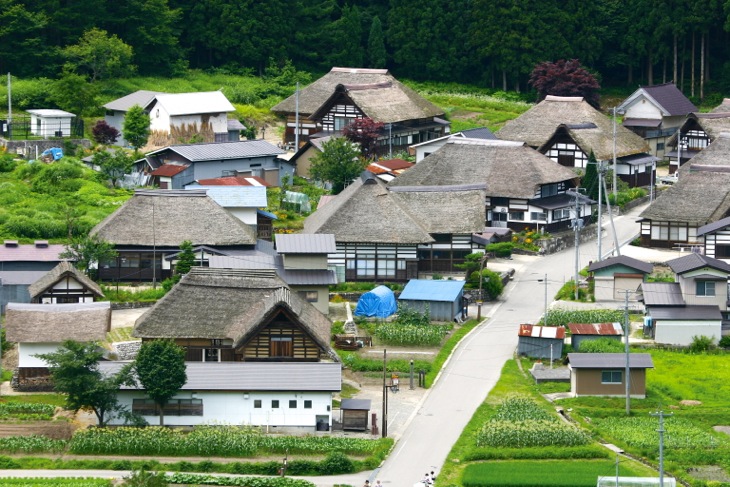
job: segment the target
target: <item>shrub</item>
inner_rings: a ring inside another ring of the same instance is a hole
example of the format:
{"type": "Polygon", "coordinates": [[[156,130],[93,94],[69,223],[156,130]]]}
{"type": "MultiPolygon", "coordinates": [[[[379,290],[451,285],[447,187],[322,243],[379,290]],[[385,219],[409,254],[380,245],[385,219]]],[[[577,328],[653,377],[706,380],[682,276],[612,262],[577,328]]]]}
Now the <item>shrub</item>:
{"type": "Polygon", "coordinates": [[[702,335],[700,336],[693,336],[690,344],[688,350],[692,353],[698,353],[707,352],[717,348],[714,342],[714,338],[702,335]]]}
{"type": "Polygon", "coordinates": [[[500,243],[495,243],[487,245],[486,250],[492,253],[497,257],[503,258],[510,257],[514,248],[514,244],[510,242],[502,242],[500,243]]]}
{"type": "Polygon", "coordinates": [[[624,344],[619,340],[608,338],[600,338],[592,340],[584,340],[579,344],[579,353],[619,353],[624,351],[624,344]]]}
{"type": "Polygon", "coordinates": [[[109,125],[103,120],[99,120],[92,129],[93,139],[99,144],[107,145],[115,143],[121,134],[117,129],[109,125]]]}
{"type": "Polygon", "coordinates": [[[726,335],[721,338],[719,342],[719,346],[723,348],[730,348],[730,335],[726,335]]]}
{"type": "Polygon", "coordinates": [[[320,463],[319,470],[321,475],[336,475],[354,472],[354,466],[352,461],[347,456],[340,452],[332,452],[320,463]]]}

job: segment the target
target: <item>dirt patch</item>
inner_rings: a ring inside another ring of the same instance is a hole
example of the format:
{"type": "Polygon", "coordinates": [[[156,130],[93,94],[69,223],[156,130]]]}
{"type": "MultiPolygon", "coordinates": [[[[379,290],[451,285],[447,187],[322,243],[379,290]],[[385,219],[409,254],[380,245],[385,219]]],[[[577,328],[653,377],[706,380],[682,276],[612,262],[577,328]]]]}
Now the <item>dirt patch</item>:
{"type": "Polygon", "coordinates": [[[8,423],[0,423],[0,437],[24,436],[39,435],[48,437],[54,439],[62,439],[66,440],[70,439],[75,429],[74,425],[67,421],[40,421],[36,422],[27,422],[10,424],[8,423]]]}
{"type": "Polygon", "coordinates": [[[693,400],[682,400],[681,402],[680,400],[680,405],[685,406],[697,406],[702,405],[702,402],[701,401],[693,400]]]}
{"type": "Polygon", "coordinates": [[[700,466],[688,469],[688,473],[693,477],[700,480],[722,482],[730,482],[730,475],[722,468],[718,466],[700,466]]]}
{"type": "Polygon", "coordinates": [[[729,435],[730,435],[730,426],[726,426],[718,425],[719,426],[714,426],[713,428],[715,431],[729,435]]]}

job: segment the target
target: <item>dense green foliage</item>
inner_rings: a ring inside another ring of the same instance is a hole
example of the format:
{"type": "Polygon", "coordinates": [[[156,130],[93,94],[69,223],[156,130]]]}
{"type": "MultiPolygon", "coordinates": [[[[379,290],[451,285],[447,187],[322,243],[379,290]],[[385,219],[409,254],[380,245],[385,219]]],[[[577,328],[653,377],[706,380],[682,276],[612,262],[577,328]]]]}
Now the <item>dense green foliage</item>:
{"type": "Polygon", "coordinates": [[[160,426],[164,426],[164,407],[167,403],[183,386],[186,382],[187,378],[184,349],[171,340],[155,340],[143,342],[134,362],[133,367],[140,384],[147,396],[155,402],[158,407],[160,426]]]}
{"type": "Polygon", "coordinates": [[[0,172],[0,238],[18,239],[27,241],[35,239],[66,239],[71,235],[85,235],[91,228],[121,205],[130,195],[130,191],[109,189],[104,183],[99,174],[87,168],[79,161],[73,158],[67,157],[52,165],[24,162],[15,163],[11,172],[0,172]]]}
{"type": "MultiPolygon", "coordinates": [[[[70,46],[82,46],[89,32],[105,32],[106,44],[100,44],[109,58],[127,60],[128,51],[108,50],[109,39],[116,37],[131,50],[132,59],[124,67],[136,66],[142,75],[173,75],[189,67],[233,74],[265,74],[269,66],[283,67],[289,59],[296,68],[320,73],[334,66],[380,67],[382,61],[400,77],[476,83],[504,89],[526,88],[529,73],[538,62],[575,58],[610,85],[627,85],[633,90],[637,84],[650,84],[671,80],[681,82],[686,93],[700,95],[702,81],[712,90],[721,91],[727,87],[730,53],[726,37],[729,26],[727,1],[670,0],[660,3],[645,0],[547,1],[536,3],[525,0],[458,0],[450,3],[407,0],[359,2],[355,5],[329,0],[312,3],[289,0],[271,0],[262,5],[254,2],[174,0],[126,0],[115,2],[84,0],[59,4],[45,0],[1,0],[0,9],[0,72],[28,76],[58,76],[70,46]]],[[[95,71],[87,69],[78,71],[93,77],[95,71]]]]}
{"type": "Polygon", "coordinates": [[[13,403],[0,403],[0,419],[5,420],[49,420],[53,417],[55,410],[55,406],[49,404],[37,403],[13,403]]]}
{"type": "Polygon", "coordinates": [[[599,339],[585,340],[581,341],[578,350],[581,353],[620,353],[624,351],[624,344],[619,340],[608,338],[597,338],[599,339]]]}
{"type": "Polygon", "coordinates": [[[355,144],[343,137],[330,139],[322,144],[322,152],[318,152],[311,160],[310,173],[315,180],[332,183],[332,194],[338,194],[356,178],[367,167],[367,161],[361,157],[360,151],[355,144]]]}
{"type": "Polygon", "coordinates": [[[565,326],[570,323],[609,323],[618,322],[622,323],[624,320],[624,314],[622,310],[601,309],[585,310],[571,310],[559,308],[554,308],[549,311],[549,321],[551,326],[565,326]]]}
{"type": "Polygon", "coordinates": [[[113,481],[108,479],[80,478],[44,478],[41,477],[37,478],[0,478],[0,483],[5,486],[20,487],[111,487],[113,481]]]}
{"type": "Polygon", "coordinates": [[[124,119],[123,128],[122,132],[125,140],[136,150],[142,147],[147,143],[150,133],[150,123],[149,116],[140,105],[133,105],[127,112],[124,119]]]}
{"type": "Polygon", "coordinates": [[[167,481],[172,484],[201,485],[235,486],[248,487],[314,487],[315,484],[307,480],[284,477],[225,477],[210,475],[193,474],[183,473],[173,473],[165,476],[167,481]]]}

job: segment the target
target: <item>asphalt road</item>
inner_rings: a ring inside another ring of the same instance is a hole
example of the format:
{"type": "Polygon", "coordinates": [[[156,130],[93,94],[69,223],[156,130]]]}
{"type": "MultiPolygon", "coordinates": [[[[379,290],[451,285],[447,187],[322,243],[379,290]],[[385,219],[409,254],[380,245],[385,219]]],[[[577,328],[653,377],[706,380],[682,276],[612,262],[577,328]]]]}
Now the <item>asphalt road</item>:
{"type": "MultiPolygon", "coordinates": [[[[520,323],[536,322],[544,311],[545,283],[543,279],[547,274],[548,296],[554,296],[565,281],[574,277],[575,251],[571,248],[557,254],[525,260],[506,289],[501,301],[487,310],[483,324],[473,330],[461,343],[445,366],[435,385],[425,397],[420,407],[411,417],[402,436],[392,453],[378,471],[332,477],[311,477],[306,479],[324,487],[338,484],[361,485],[369,476],[372,484],[377,477],[386,486],[410,486],[419,481],[426,471],[440,471],[448,453],[477,408],[484,400],[497,381],[505,362],[513,356],[517,343],[517,331],[520,323]]],[[[0,470],[0,477],[67,476],[119,478],[130,473],[117,471],[88,471],[0,470]]],[[[639,229],[635,218],[646,206],[641,206],[615,220],[620,246],[637,236],[639,229]]],[[[580,268],[597,258],[597,244],[595,240],[580,246],[580,268]]],[[[603,239],[603,254],[611,251],[613,238],[608,234],[603,239]]]]}

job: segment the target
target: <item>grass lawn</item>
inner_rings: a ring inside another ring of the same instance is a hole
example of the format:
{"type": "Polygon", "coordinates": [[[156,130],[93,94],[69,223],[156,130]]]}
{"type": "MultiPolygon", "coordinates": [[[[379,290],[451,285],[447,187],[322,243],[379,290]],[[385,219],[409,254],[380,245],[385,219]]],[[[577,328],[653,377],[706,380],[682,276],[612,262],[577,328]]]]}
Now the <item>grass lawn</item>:
{"type": "Polygon", "coordinates": [[[54,393],[49,393],[47,394],[33,394],[21,395],[3,396],[0,402],[11,403],[42,403],[62,407],[65,405],[65,396],[54,393]]]}
{"type": "Polygon", "coordinates": [[[107,333],[107,342],[111,343],[129,341],[137,340],[130,335],[135,327],[129,326],[131,327],[125,327],[117,328],[113,329],[107,333]]]}
{"type": "MultiPolygon", "coordinates": [[[[535,461],[502,461],[478,463],[467,466],[464,472],[462,483],[464,487],[509,486],[514,487],[550,486],[571,487],[594,487],[599,476],[615,476],[615,460],[605,460],[589,460],[573,461],[557,460],[535,461]]],[[[627,464],[619,463],[619,475],[624,476],[644,476],[651,475],[652,471],[634,462],[627,464]]]]}

